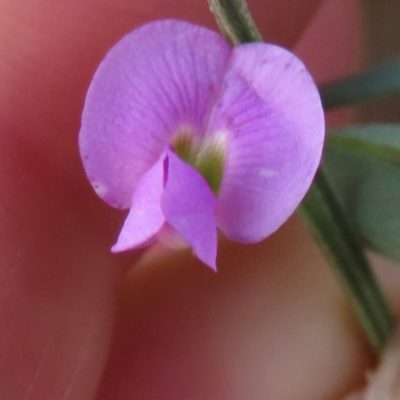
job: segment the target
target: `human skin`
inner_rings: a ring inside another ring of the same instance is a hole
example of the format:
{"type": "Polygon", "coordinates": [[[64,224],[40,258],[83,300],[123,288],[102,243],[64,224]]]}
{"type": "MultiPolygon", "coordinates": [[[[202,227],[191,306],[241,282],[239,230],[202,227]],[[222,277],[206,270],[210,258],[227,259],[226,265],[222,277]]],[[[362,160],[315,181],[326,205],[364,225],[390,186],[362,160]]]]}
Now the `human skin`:
{"type": "MultiPolygon", "coordinates": [[[[28,1],[0,0],[0,388],[2,400],[177,399],[272,399],[336,399],[361,381],[363,370],[373,364],[373,358],[335,281],[313,242],[297,219],[293,219],[276,234],[259,244],[250,246],[222,242],[219,250],[217,275],[200,265],[188,251],[162,254],[132,270],[142,253],[134,252],[116,256],[108,252],[123,220],[122,213],[107,206],[96,197],[84,175],[77,148],[77,135],[84,94],[94,70],[108,48],[122,35],[145,21],[165,17],[182,18],[211,27],[215,26],[206,1],[178,0],[71,0],[67,1],[33,0],[28,1]]],[[[290,47],[294,45],[321,3],[316,0],[254,0],[249,3],[266,40],[290,47]]],[[[381,274],[394,305],[400,306],[399,287],[392,269],[383,267],[381,274]]]]}

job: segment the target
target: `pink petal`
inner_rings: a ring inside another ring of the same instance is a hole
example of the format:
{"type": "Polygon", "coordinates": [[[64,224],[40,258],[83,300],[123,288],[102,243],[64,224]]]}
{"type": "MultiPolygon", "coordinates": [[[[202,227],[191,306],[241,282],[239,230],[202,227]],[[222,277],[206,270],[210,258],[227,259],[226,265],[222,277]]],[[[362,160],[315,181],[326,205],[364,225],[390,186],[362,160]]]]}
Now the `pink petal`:
{"type": "Polygon", "coordinates": [[[221,81],[231,49],[221,36],[210,30],[181,21],[173,20],[162,20],[147,24],[135,30],[126,36],[112,48],[100,65],[89,88],[82,117],[82,125],[80,133],[80,150],[87,175],[98,195],[111,205],[122,208],[129,208],[134,189],[141,175],[149,169],[159,158],[172,135],[183,127],[193,130],[194,134],[202,134],[214,95],[221,81]]]}
{"type": "Polygon", "coordinates": [[[112,248],[112,252],[118,252],[134,248],[144,244],[152,238],[161,228],[165,221],[161,208],[161,198],[164,188],[164,164],[166,155],[165,152],[155,165],[147,172],[142,177],[139,181],[133,195],[131,208],[118,238],[117,242],[112,248]]]}
{"type": "Polygon", "coordinates": [[[223,175],[220,190],[218,194],[217,224],[229,239],[245,242],[255,242],[261,240],[276,230],[293,212],[305,194],[310,185],[320,160],[324,135],[324,117],[320,99],[316,86],[302,63],[292,54],[282,48],[267,44],[257,43],[234,47],[215,107],[211,116],[207,134],[218,134],[224,136],[227,148],[223,175]]]}
{"type": "Polygon", "coordinates": [[[173,153],[169,151],[168,156],[168,177],[162,198],[161,205],[166,221],[181,234],[184,239],[189,243],[198,258],[213,269],[216,269],[217,234],[215,217],[216,203],[215,197],[204,178],[192,167],[184,162],[173,153]]]}

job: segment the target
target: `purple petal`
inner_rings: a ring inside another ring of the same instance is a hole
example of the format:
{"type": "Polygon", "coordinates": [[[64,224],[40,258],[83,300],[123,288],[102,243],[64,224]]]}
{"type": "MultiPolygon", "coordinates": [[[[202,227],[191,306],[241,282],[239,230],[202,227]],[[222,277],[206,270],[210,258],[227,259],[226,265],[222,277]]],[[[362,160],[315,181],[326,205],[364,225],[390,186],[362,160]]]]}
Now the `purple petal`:
{"type": "Polygon", "coordinates": [[[293,212],[305,194],[311,183],[321,157],[324,134],[324,118],[320,98],[315,84],[303,65],[294,55],[279,47],[267,44],[258,43],[239,46],[233,50],[215,107],[211,116],[207,134],[218,134],[225,137],[226,147],[225,164],[220,189],[218,194],[217,221],[218,226],[228,238],[243,242],[255,242],[261,240],[276,230],[293,212]]]}
{"type": "Polygon", "coordinates": [[[168,177],[161,203],[162,209],[166,220],[172,227],[176,229],[193,249],[197,257],[206,264],[215,270],[216,265],[217,234],[215,217],[216,203],[215,197],[204,178],[192,167],[188,164],[184,162],[173,153],[169,151],[168,156],[168,177]]]}
{"type": "Polygon", "coordinates": [[[139,181],[133,195],[131,208],[120,233],[117,242],[112,248],[112,252],[117,252],[135,248],[144,244],[152,238],[162,227],[165,221],[161,208],[161,198],[164,188],[164,163],[166,155],[165,152],[155,165],[147,172],[142,177],[139,181]]]}
{"type": "Polygon", "coordinates": [[[155,163],[165,149],[172,135],[181,129],[188,129],[197,135],[203,132],[215,92],[219,86],[231,49],[221,36],[210,30],[181,21],[171,20],[163,20],[147,24],[135,30],[126,36],[112,48],[100,65],[89,88],[82,117],[82,125],[80,133],[80,150],[87,175],[98,195],[110,204],[120,208],[129,208],[134,189],[141,175],[155,163]]]}

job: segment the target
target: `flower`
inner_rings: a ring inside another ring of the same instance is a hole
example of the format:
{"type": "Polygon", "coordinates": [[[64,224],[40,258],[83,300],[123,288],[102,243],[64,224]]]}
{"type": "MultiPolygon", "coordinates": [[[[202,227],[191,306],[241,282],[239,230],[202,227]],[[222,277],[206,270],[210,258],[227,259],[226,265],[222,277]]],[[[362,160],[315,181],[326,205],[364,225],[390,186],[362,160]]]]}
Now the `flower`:
{"type": "Polygon", "coordinates": [[[215,270],[217,246],[217,227],[230,240],[249,243],[260,241],[278,229],[294,211],[310,185],[320,160],[324,135],[324,119],[320,98],[314,82],[300,60],[283,48],[266,43],[253,43],[232,47],[218,34],[208,29],[179,20],[160,20],[144,25],[125,36],[107,54],[95,74],[86,97],[79,139],[81,155],[87,176],[98,195],[112,206],[130,210],[113,251],[123,251],[150,243],[174,232],[184,239],[203,262],[215,270]]]}

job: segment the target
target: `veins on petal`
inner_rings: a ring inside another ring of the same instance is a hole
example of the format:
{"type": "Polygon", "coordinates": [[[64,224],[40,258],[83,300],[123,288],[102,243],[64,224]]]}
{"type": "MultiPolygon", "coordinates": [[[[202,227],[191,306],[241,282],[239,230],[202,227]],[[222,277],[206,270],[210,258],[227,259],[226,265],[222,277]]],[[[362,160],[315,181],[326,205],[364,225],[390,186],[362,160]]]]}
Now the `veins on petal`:
{"type": "Polygon", "coordinates": [[[157,237],[168,237],[166,225],[180,234],[203,262],[215,268],[217,226],[229,239],[241,242],[254,242],[262,240],[282,225],[295,209],[308,189],[320,160],[324,134],[324,117],[318,90],[301,61],[285,49],[265,43],[253,43],[232,47],[217,33],[183,21],[163,20],[147,24],[128,34],[107,55],[96,73],[87,95],[80,134],[80,150],[87,176],[101,198],[113,206],[122,205],[130,210],[114,252],[146,244],[157,237]]]}

